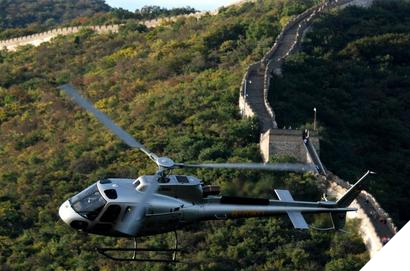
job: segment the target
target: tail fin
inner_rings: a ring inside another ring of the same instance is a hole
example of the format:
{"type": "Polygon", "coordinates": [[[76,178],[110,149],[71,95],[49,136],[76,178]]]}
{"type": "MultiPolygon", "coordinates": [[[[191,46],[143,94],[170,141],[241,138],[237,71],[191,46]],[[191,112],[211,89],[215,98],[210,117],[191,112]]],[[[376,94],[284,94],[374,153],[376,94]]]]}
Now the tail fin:
{"type": "MultiPolygon", "coordinates": [[[[376,174],[372,171],[368,171],[341,197],[338,201],[337,199],[336,206],[339,208],[344,208],[348,207],[351,203],[360,193],[364,186],[364,179],[370,174],[376,174]]],[[[345,226],[346,218],[346,211],[342,211],[340,212],[332,212],[331,214],[331,218],[333,223],[334,229],[340,229],[344,227],[345,226]]]]}
{"type": "Polygon", "coordinates": [[[348,207],[351,203],[360,193],[364,186],[364,179],[370,174],[375,174],[375,173],[369,170],[349,189],[340,199],[338,199],[336,203],[337,207],[348,207]]]}

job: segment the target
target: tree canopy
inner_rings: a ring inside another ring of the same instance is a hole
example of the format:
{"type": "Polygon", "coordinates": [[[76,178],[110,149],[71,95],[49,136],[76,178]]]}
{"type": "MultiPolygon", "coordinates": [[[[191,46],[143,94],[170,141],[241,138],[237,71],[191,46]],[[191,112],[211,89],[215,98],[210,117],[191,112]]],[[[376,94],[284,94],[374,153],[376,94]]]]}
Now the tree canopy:
{"type": "Polygon", "coordinates": [[[53,0],[31,1],[17,0],[0,0],[0,29],[25,27],[31,24],[54,25],[69,21],[80,16],[89,16],[93,15],[97,12],[105,12],[110,10],[110,6],[106,5],[104,0],[83,0],[81,1],[53,0]]]}
{"type": "Polygon", "coordinates": [[[106,5],[104,0],[83,0],[79,1],[67,0],[38,0],[34,1],[16,0],[0,0],[0,39],[5,39],[19,36],[28,35],[50,29],[64,23],[69,23],[74,19],[80,17],[85,18],[93,16],[98,13],[107,13],[111,8],[107,5],[106,5]]]}

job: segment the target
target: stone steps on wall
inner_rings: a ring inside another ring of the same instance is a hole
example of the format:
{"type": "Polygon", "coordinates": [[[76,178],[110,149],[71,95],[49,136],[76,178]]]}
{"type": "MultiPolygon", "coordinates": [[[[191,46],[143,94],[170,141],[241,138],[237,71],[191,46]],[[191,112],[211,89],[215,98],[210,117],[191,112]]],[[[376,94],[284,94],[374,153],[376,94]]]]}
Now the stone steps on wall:
{"type": "MultiPolygon", "coordinates": [[[[269,113],[267,106],[265,103],[264,82],[264,75],[257,72],[253,71],[248,76],[246,84],[247,94],[246,100],[250,107],[257,117],[261,125],[261,133],[264,133],[270,129],[276,128],[275,121],[269,113]]],[[[289,51],[292,47],[297,38],[298,24],[296,24],[287,30],[285,35],[283,35],[278,47],[270,58],[278,60],[274,65],[274,69],[277,69],[281,67],[280,59],[284,57],[289,51]]]]}
{"type": "Polygon", "coordinates": [[[264,75],[254,72],[249,75],[247,83],[247,101],[252,110],[254,111],[261,125],[262,132],[266,132],[268,130],[273,128],[273,124],[272,119],[267,110],[265,106],[263,89],[264,75]]]}

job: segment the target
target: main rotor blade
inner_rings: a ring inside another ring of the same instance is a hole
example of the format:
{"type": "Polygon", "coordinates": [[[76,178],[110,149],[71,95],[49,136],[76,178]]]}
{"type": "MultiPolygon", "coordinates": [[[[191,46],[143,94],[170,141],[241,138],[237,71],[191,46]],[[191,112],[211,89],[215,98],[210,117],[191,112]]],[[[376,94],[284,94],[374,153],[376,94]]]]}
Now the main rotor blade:
{"type": "Polygon", "coordinates": [[[145,209],[153,196],[156,192],[159,186],[158,181],[159,175],[157,175],[158,178],[153,181],[147,188],[143,193],[142,197],[140,201],[137,206],[131,208],[131,213],[126,216],[124,220],[115,227],[116,230],[125,234],[132,236],[136,236],[139,230],[144,217],[145,209]]]}
{"type": "Polygon", "coordinates": [[[292,163],[276,163],[272,164],[250,163],[207,163],[193,164],[177,163],[176,167],[195,168],[199,168],[222,169],[240,169],[255,170],[278,171],[301,172],[318,172],[315,166],[310,164],[292,163]]]}
{"type": "Polygon", "coordinates": [[[149,156],[152,160],[156,161],[159,157],[147,149],[139,142],[133,137],[121,128],[116,125],[107,115],[102,112],[98,110],[87,100],[79,94],[75,87],[70,84],[65,84],[58,87],[67,93],[67,94],[73,98],[76,103],[91,113],[113,133],[121,139],[125,143],[129,146],[133,148],[137,148],[139,149],[149,156]]]}

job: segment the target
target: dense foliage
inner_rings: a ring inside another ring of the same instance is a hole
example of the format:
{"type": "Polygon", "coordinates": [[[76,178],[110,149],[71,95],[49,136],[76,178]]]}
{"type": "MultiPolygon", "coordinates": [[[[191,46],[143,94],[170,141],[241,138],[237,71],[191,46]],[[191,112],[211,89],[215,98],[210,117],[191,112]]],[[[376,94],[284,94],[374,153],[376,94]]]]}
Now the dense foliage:
{"type": "Polygon", "coordinates": [[[138,20],[142,21],[193,13],[197,12],[194,8],[186,7],[168,9],[157,6],[145,6],[132,12],[121,8],[112,8],[105,4],[105,1],[99,0],[67,1],[56,0],[38,1],[14,1],[0,0],[0,39],[5,39],[37,33],[51,29],[63,24],[67,26],[88,25],[119,24],[123,24],[130,20],[134,21],[138,20]]]}
{"type": "MultiPolygon", "coordinates": [[[[182,245],[189,253],[183,257],[192,264],[171,266],[156,264],[122,264],[102,258],[92,250],[95,246],[112,245],[129,245],[128,240],[86,235],[72,229],[59,220],[57,210],[61,203],[100,178],[113,176],[134,178],[142,174],[152,174],[155,169],[154,164],[141,153],[128,148],[108,132],[92,117],[72,103],[56,86],[69,81],[76,85],[103,111],[157,154],[170,156],[177,161],[261,161],[258,149],[259,132],[255,120],[242,120],[238,111],[238,89],[247,65],[261,58],[271,45],[285,22],[293,15],[314,3],[307,1],[259,1],[222,10],[218,16],[206,16],[198,20],[191,18],[179,19],[176,23],[136,32],[136,24],[130,22],[118,34],[98,35],[88,30],[71,36],[61,37],[35,48],[28,45],[16,52],[0,51],[0,269],[25,270],[295,270],[358,270],[367,259],[367,254],[352,224],[348,229],[349,233],[342,233],[294,230],[287,218],[257,219],[202,223],[180,233],[182,245]]],[[[272,187],[288,187],[297,199],[318,200],[321,193],[313,176],[294,174],[264,174],[252,172],[199,170],[185,173],[198,175],[205,183],[221,184],[224,194],[248,196],[272,197],[272,187]]],[[[142,239],[140,245],[166,245],[172,239],[166,235],[142,239]]],[[[329,222],[325,217],[309,218],[316,226],[325,227],[329,222]]]]}
{"type": "Polygon", "coordinates": [[[5,38],[19,34],[26,34],[35,32],[39,30],[49,28],[62,23],[66,23],[77,17],[82,16],[86,17],[93,15],[98,12],[106,12],[110,10],[110,6],[106,5],[104,0],[83,0],[79,1],[75,0],[44,0],[40,1],[12,0],[0,0],[0,38],[5,38]]]}
{"type": "Polygon", "coordinates": [[[162,16],[163,17],[178,16],[178,15],[194,13],[197,12],[194,8],[188,7],[176,8],[170,9],[162,8],[158,6],[145,6],[140,9],[135,10],[136,18],[137,19],[154,19],[162,16]]]}
{"type": "Polygon", "coordinates": [[[271,102],[277,115],[280,126],[286,125],[299,126],[311,121],[313,114],[312,107],[317,107],[322,138],[321,153],[325,165],[342,177],[352,181],[366,169],[371,169],[377,172],[378,176],[370,186],[370,190],[376,197],[384,208],[391,214],[398,225],[402,225],[410,219],[410,214],[407,207],[410,203],[410,184],[408,180],[410,173],[410,145],[406,136],[410,131],[410,82],[409,78],[410,66],[409,46],[410,42],[410,6],[409,2],[391,1],[381,1],[375,3],[373,7],[366,9],[354,7],[348,8],[335,14],[328,14],[315,23],[313,29],[306,37],[302,52],[287,60],[284,66],[282,78],[274,78],[272,82],[271,102]]]}
{"type": "Polygon", "coordinates": [[[79,17],[70,22],[70,25],[92,25],[115,24],[132,24],[138,22],[157,19],[170,17],[182,15],[192,14],[198,11],[193,8],[189,7],[177,8],[168,9],[157,6],[145,6],[140,9],[138,9],[133,12],[126,10],[122,8],[114,8],[109,12],[102,13],[98,13],[91,17],[79,17]]]}

